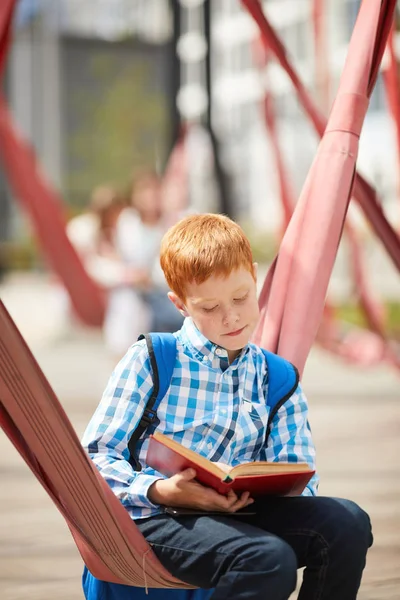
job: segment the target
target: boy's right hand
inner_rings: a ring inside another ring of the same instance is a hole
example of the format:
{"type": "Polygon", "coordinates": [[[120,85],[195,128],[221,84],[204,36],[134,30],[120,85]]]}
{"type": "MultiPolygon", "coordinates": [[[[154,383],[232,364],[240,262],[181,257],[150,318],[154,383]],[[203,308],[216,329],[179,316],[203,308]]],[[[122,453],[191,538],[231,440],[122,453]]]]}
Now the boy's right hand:
{"type": "Polygon", "coordinates": [[[167,506],[196,509],[207,511],[218,511],[232,513],[253,503],[255,501],[250,497],[249,492],[244,492],[239,498],[231,489],[227,496],[220,494],[211,488],[204,486],[195,481],[196,473],[194,469],[188,469],[167,479],[160,479],[151,485],[148,491],[148,498],[153,503],[167,506]]]}

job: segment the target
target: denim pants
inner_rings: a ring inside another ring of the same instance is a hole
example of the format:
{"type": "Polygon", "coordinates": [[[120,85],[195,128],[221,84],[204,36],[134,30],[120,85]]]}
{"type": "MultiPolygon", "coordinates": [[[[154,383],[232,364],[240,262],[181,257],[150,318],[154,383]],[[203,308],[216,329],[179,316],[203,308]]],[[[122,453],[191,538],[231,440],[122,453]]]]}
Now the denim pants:
{"type": "Polygon", "coordinates": [[[259,500],[249,508],[255,511],[255,515],[231,516],[219,515],[183,516],[175,517],[165,514],[135,522],[163,565],[176,577],[199,588],[215,588],[209,600],[287,600],[296,587],[297,568],[305,567],[299,600],[355,600],[360,583],[368,549],[372,543],[371,527],[368,515],[354,503],[346,500],[322,497],[295,497],[291,498],[272,498],[259,500]]]}

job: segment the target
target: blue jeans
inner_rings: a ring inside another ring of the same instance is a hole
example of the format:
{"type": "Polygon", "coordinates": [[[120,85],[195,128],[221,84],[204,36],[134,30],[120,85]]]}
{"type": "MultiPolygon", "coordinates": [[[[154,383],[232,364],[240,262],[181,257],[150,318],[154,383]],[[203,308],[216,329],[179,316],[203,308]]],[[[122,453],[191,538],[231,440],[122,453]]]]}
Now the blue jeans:
{"type": "Polygon", "coordinates": [[[165,514],[135,522],[164,566],[177,578],[200,588],[215,588],[209,600],[287,600],[296,587],[297,568],[306,567],[298,600],[355,600],[360,584],[368,548],[373,544],[369,516],[354,503],[346,500],[321,497],[295,497],[291,498],[270,498],[257,501],[251,508],[257,514],[248,516],[189,516],[173,517],[165,514]]]}

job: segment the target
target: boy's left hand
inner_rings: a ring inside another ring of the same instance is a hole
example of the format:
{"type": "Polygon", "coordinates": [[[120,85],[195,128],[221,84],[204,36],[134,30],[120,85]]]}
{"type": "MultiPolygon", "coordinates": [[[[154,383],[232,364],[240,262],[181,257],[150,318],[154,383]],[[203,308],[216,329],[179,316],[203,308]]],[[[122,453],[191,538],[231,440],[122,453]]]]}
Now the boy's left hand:
{"type": "Polygon", "coordinates": [[[231,489],[226,496],[219,493],[211,488],[206,487],[202,485],[195,480],[196,476],[194,469],[187,469],[167,479],[160,479],[155,481],[150,487],[148,491],[148,498],[155,504],[168,506],[203,510],[204,511],[215,511],[233,513],[253,503],[253,499],[250,496],[249,492],[243,492],[239,497],[231,489]]]}

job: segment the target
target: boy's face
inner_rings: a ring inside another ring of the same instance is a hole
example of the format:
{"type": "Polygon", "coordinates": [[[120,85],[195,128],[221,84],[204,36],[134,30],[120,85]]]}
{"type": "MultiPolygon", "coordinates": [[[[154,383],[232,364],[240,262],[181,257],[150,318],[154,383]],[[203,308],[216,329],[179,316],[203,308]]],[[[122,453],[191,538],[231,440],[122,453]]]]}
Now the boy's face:
{"type": "MultiPolygon", "coordinates": [[[[251,273],[246,269],[242,267],[230,273],[227,277],[217,276],[212,276],[200,284],[193,282],[186,284],[186,299],[184,303],[171,291],[169,295],[171,300],[184,316],[190,316],[202,334],[208,339],[219,346],[227,350],[230,361],[234,360],[240,351],[248,342],[256,326],[259,316],[259,311],[256,288],[256,283],[251,273]]],[[[254,264],[254,273],[256,273],[257,264],[254,264]]]]}

